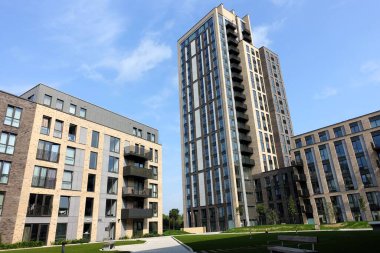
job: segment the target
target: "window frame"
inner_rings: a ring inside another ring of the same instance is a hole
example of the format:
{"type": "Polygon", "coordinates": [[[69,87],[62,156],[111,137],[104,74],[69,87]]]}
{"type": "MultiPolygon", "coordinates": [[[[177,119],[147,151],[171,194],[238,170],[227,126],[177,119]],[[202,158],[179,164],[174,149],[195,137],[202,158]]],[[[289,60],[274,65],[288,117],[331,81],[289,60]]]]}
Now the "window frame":
{"type": "Polygon", "coordinates": [[[69,114],[74,115],[76,115],[77,106],[74,104],[70,103],[69,110],[69,114]],[[74,110],[72,113],[72,108],[74,110]]]}
{"type": "Polygon", "coordinates": [[[62,178],[62,184],[61,189],[66,190],[72,190],[73,176],[73,171],[68,170],[64,170],[64,172],[62,178]],[[65,174],[70,174],[71,179],[70,180],[70,181],[66,181],[65,178],[65,174]],[[70,182],[70,188],[68,188],[64,187],[65,184],[68,185],[68,182],[70,182]]]}
{"type": "Polygon", "coordinates": [[[9,175],[11,170],[12,164],[12,163],[8,161],[0,160],[0,184],[8,184],[9,180],[9,175]],[[7,174],[4,173],[4,169],[6,163],[9,167],[7,168],[8,170],[7,174]],[[2,182],[3,177],[4,178],[6,178],[6,181],[4,182],[2,182]]]}
{"type": "Polygon", "coordinates": [[[40,134],[46,135],[48,136],[50,135],[51,121],[52,118],[48,116],[44,115],[43,116],[40,130],[40,134]],[[44,125],[46,119],[47,125],[47,126],[44,125]]]}
{"type": "Polygon", "coordinates": [[[38,144],[37,149],[36,159],[39,160],[57,163],[59,162],[60,150],[60,146],[62,145],[48,141],[42,140],[40,139],[38,144]],[[53,149],[54,145],[58,147],[56,158],[56,160],[52,160],[52,155],[54,154],[53,149]],[[49,155],[49,159],[45,159],[46,154],[47,155],[49,155]],[[49,144],[50,146],[49,150],[46,149],[46,145],[47,147],[49,144]],[[40,145],[42,142],[42,149],[40,149],[40,145]],[[39,157],[39,153],[42,152],[41,155],[41,157],[39,157]],[[40,150],[42,151],[39,151],[40,150]]]}
{"type": "Polygon", "coordinates": [[[75,165],[76,153],[76,148],[68,146],[66,150],[65,159],[65,165],[69,165],[73,166],[75,165]],[[73,156],[71,157],[68,156],[68,152],[70,149],[70,153],[73,149],[73,156]],[[69,157],[69,161],[68,159],[69,157]]]}
{"type": "Polygon", "coordinates": [[[85,108],[80,107],[79,114],[80,117],[85,118],[86,118],[87,114],[87,109],[85,108]],[[84,112],[84,115],[82,115],[82,112],[84,112]]]}
{"type": "Polygon", "coordinates": [[[49,106],[50,108],[52,101],[52,96],[47,94],[44,94],[43,103],[43,105],[49,106]],[[49,103],[47,103],[45,102],[47,98],[48,100],[49,98],[49,103]]]}
{"type": "Polygon", "coordinates": [[[50,189],[55,189],[57,176],[57,170],[53,168],[49,168],[41,166],[36,166],[38,165],[34,166],[32,181],[31,185],[32,187],[50,189]],[[54,181],[52,185],[49,184],[49,179],[50,171],[54,171],[55,173],[54,181]],[[42,172],[45,170],[46,172],[45,179],[43,179],[43,185],[41,185],[42,172]],[[39,170],[37,184],[37,185],[35,184],[36,172],[35,174],[37,167],[39,170]]]}
{"type": "Polygon", "coordinates": [[[60,99],[57,98],[56,103],[55,109],[62,111],[64,107],[64,101],[60,99]],[[61,106],[57,106],[60,104],[61,104],[61,106]]]}
{"type": "Polygon", "coordinates": [[[17,135],[13,133],[3,131],[3,132],[0,133],[0,147],[3,146],[4,146],[4,152],[0,151],[0,153],[6,154],[9,155],[13,155],[15,150],[16,143],[16,139],[17,135]],[[7,136],[5,138],[5,142],[2,142],[2,140],[3,136],[7,136]],[[11,139],[12,136],[14,139],[13,143],[10,143],[11,139]],[[10,151],[7,150],[10,148],[10,151]]]}
{"type": "Polygon", "coordinates": [[[64,124],[64,122],[60,120],[56,119],[55,122],[54,128],[53,131],[53,137],[57,138],[62,139],[64,124]],[[57,123],[61,124],[61,129],[58,129],[57,127],[57,123]]]}
{"type": "Polygon", "coordinates": [[[93,169],[96,170],[97,168],[98,153],[93,151],[90,151],[90,156],[89,165],[89,169],[93,169]],[[92,158],[95,157],[95,167],[92,167],[92,158]],[[94,153],[94,157],[93,155],[94,153]]]}
{"type": "Polygon", "coordinates": [[[22,108],[10,105],[8,105],[7,108],[3,124],[6,125],[18,128],[20,127],[22,114],[23,110],[22,108]],[[7,115],[9,114],[9,110],[12,110],[11,115],[7,115]],[[19,111],[19,115],[15,114],[19,111]],[[7,121],[8,119],[9,123],[7,121]]]}

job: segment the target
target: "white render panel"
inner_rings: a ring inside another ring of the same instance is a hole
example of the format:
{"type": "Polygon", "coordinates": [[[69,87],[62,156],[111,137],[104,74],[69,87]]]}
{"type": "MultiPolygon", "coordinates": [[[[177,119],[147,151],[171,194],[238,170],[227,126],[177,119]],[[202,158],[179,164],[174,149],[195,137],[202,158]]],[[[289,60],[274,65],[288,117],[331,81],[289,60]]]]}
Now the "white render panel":
{"type": "Polygon", "coordinates": [[[191,59],[192,63],[192,67],[191,65],[192,71],[192,80],[196,80],[198,79],[197,70],[197,61],[196,57],[194,57],[191,59]]]}
{"type": "Polygon", "coordinates": [[[196,82],[193,84],[193,88],[194,104],[194,108],[200,107],[199,106],[199,99],[198,86],[198,82],[196,82]]]}
{"type": "Polygon", "coordinates": [[[205,206],[206,204],[205,190],[204,179],[204,174],[203,172],[198,174],[199,190],[200,206],[205,206]]]}
{"type": "Polygon", "coordinates": [[[195,132],[196,138],[202,137],[201,136],[201,125],[200,114],[200,110],[198,109],[196,110],[195,111],[195,132]]]}
{"type": "Polygon", "coordinates": [[[194,56],[196,52],[196,48],[195,41],[194,39],[191,43],[191,56],[194,56]]]}
{"type": "Polygon", "coordinates": [[[196,144],[197,152],[197,157],[198,171],[202,171],[204,169],[203,164],[203,159],[202,144],[202,140],[197,140],[197,146],[196,144]]]}

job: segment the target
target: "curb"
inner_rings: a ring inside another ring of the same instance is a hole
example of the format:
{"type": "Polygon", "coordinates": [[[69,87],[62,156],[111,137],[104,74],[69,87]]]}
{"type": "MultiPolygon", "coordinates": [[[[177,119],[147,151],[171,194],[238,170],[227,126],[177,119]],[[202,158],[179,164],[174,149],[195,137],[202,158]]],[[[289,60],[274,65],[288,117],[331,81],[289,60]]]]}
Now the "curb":
{"type": "Polygon", "coordinates": [[[193,249],[188,246],[177,239],[173,236],[170,237],[173,239],[187,250],[190,252],[194,252],[193,249]]]}

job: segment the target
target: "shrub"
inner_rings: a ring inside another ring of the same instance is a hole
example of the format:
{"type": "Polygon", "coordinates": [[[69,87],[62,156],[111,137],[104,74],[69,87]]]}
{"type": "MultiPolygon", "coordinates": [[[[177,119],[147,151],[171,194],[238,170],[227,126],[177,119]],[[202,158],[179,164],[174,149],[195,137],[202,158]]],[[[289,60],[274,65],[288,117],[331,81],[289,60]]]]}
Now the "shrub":
{"type": "Polygon", "coordinates": [[[52,243],[52,244],[57,245],[61,245],[62,243],[69,244],[74,244],[87,243],[90,241],[87,239],[81,238],[81,239],[65,240],[59,240],[52,243]]]}
{"type": "Polygon", "coordinates": [[[159,235],[159,234],[155,232],[156,233],[148,233],[143,235],[142,237],[146,238],[149,237],[157,237],[162,235],[159,235]]]}
{"type": "Polygon", "coordinates": [[[0,249],[9,249],[24,248],[35,247],[39,247],[45,245],[45,243],[41,241],[29,241],[27,242],[20,242],[12,244],[4,244],[0,243],[0,249]]]}

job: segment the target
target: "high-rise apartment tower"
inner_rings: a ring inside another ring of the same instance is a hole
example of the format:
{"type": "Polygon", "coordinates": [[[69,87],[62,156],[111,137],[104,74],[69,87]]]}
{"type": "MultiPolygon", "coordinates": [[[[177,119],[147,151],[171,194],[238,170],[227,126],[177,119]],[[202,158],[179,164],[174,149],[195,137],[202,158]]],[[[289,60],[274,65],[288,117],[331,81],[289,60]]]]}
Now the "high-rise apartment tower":
{"type": "Polygon", "coordinates": [[[285,137],[286,152],[281,152],[281,159],[276,154],[275,140],[280,139],[285,130],[280,130],[276,119],[285,114],[288,124],[286,124],[287,134],[292,133],[289,115],[285,106],[278,109],[271,108],[278,104],[270,101],[281,98],[276,102],[286,104],[285,92],[275,95],[276,89],[268,91],[273,74],[278,76],[272,81],[283,89],[283,84],[280,72],[277,55],[272,53],[267,56],[268,48],[259,49],[253,45],[250,20],[248,16],[241,18],[232,11],[228,11],[221,5],[212,10],[185,34],[178,40],[179,88],[181,127],[184,212],[185,227],[207,227],[208,231],[224,230],[231,227],[253,224],[256,219],[252,175],[267,171],[274,170],[289,160],[289,138],[285,137]],[[276,72],[270,71],[272,66],[276,68],[276,72]],[[277,123],[272,123],[275,118],[277,123]]]}

